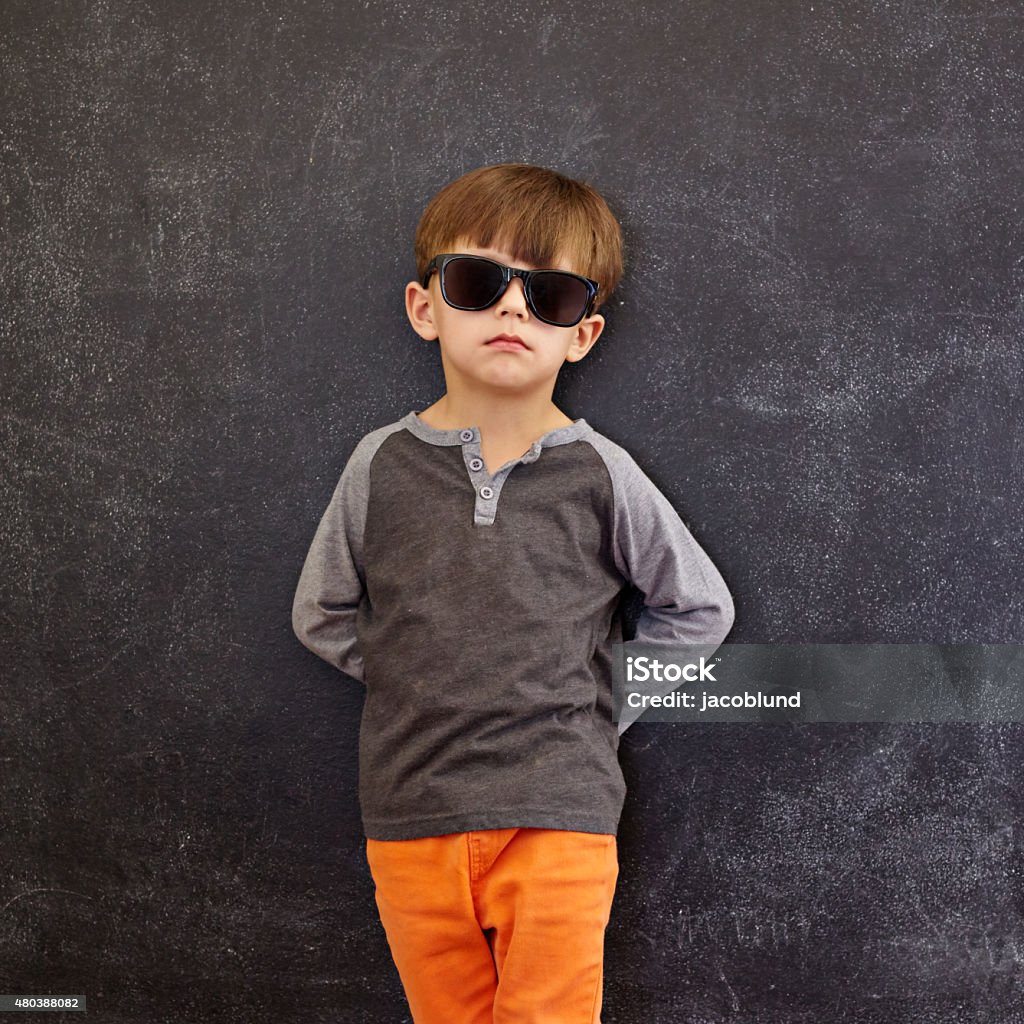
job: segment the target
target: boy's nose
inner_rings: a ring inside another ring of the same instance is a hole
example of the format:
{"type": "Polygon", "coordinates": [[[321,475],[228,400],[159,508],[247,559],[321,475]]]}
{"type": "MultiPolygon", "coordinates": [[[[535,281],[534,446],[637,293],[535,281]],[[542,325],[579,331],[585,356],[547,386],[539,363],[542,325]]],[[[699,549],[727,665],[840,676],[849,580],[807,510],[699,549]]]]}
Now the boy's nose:
{"type": "Polygon", "coordinates": [[[527,312],[527,307],[524,286],[522,280],[514,277],[497,303],[497,310],[499,314],[507,309],[514,313],[527,312]]]}

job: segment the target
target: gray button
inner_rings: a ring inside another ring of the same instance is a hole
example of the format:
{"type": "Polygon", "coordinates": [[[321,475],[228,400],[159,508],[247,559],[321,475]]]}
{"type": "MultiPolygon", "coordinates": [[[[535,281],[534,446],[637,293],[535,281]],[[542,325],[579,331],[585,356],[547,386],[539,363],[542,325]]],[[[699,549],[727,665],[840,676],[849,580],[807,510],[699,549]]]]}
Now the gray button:
{"type": "Polygon", "coordinates": [[[494,493],[492,488],[485,486],[480,489],[480,495],[483,499],[488,500],[492,498],[494,493]]]}
{"type": "Polygon", "coordinates": [[[469,465],[470,469],[474,471],[478,471],[482,469],[484,465],[483,461],[478,458],[474,458],[470,460],[469,465]]]}
{"type": "Polygon", "coordinates": [[[469,442],[474,440],[474,431],[470,429],[466,429],[461,431],[460,437],[463,442],[469,442]]]}

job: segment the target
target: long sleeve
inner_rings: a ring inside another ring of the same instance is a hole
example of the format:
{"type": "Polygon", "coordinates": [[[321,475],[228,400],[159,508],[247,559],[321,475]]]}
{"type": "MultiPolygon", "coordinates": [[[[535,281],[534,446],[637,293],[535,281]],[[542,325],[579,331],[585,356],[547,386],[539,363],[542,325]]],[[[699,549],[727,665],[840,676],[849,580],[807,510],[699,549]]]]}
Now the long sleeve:
{"type": "Polygon", "coordinates": [[[364,592],[362,548],[369,491],[369,466],[375,446],[365,438],[355,449],[340,478],[317,529],[303,566],[293,602],[292,623],[295,634],[305,647],[357,680],[363,681],[363,659],[357,645],[356,617],[364,592]]]}
{"type": "MultiPolygon", "coordinates": [[[[730,631],[735,615],[733,600],[723,577],[680,518],[672,505],[623,448],[601,437],[599,448],[612,479],[615,507],[613,541],[615,562],[621,574],[644,594],[644,606],[637,623],[635,639],[624,645],[627,656],[631,647],[643,644],[702,645],[702,654],[711,655],[730,631]]],[[[619,724],[620,736],[638,715],[627,721],[625,712],[619,724]]],[[[677,689],[679,684],[665,684],[664,693],[677,689]]]]}

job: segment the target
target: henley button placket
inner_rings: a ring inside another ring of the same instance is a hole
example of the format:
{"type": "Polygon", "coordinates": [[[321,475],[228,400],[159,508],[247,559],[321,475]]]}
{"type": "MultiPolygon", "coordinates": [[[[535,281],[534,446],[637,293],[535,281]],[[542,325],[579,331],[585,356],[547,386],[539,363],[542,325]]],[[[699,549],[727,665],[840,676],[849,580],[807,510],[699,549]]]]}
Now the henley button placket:
{"type": "Polygon", "coordinates": [[[543,439],[539,439],[518,459],[508,462],[493,475],[489,474],[481,453],[481,443],[478,428],[455,428],[448,430],[433,428],[423,422],[415,412],[410,412],[405,421],[408,428],[415,436],[430,444],[443,445],[461,444],[463,458],[474,496],[473,525],[486,527],[494,525],[500,496],[509,474],[518,466],[535,462],[541,457],[545,444],[562,444],[579,439],[590,429],[584,420],[578,420],[570,426],[549,432],[543,439]]]}
{"type": "MultiPolygon", "coordinates": [[[[481,486],[479,477],[472,481],[476,497],[474,511],[474,524],[488,526],[493,524],[496,510],[496,488],[486,485],[481,486]]],[[[461,429],[458,436],[463,444],[467,467],[472,474],[481,474],[488,479],[485,464],[479,453],[479,442],[475,429],[461,429]]],[[[499,477],[492,480],[500,488],[503,481],[503,475],[499,473],[499,477]]]]}

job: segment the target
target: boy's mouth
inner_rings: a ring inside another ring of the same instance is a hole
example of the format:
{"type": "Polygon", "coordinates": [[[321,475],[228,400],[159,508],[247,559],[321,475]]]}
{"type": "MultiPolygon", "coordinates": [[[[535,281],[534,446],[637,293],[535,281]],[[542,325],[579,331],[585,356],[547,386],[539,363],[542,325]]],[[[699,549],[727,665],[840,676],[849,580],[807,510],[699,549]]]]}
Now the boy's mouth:
{"type": "Polygon", "coordinates": [[[525,343],[518,336],[507,334],[501,334],[487,341],[486,345],[498,348],[519,349],[527,349],[525,343]]]}

